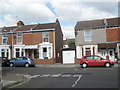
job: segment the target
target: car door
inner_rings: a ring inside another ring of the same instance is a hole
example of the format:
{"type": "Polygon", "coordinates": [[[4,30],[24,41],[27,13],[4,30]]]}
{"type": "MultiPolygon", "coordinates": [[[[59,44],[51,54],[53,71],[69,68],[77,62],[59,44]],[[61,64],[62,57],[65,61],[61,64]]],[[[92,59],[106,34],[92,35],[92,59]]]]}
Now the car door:
{"type": "Polygon", "coordinates": [[[24,66],[28,59],[27,57],[22,57],[22,66],[24,66]]]}
{"type": "Polygon", "coordinates": [[[86,55],[85,60],[89,66],[93,66],[95,62],[94,61],[93,56],[87,56],[86,55]]]}
{"type": "Polygon", "coordinates": [[[98,56],[94,56],[95,64],[95,66],[103,66],[104,64],[104,62],[102,58],[98,56]]]}
{"type": "Polygon", "coordinates": [[[15,67],[16,66],[20,66],[21,64],[21,58],[19,57],[15,59],[14,62],[15,67]]]}

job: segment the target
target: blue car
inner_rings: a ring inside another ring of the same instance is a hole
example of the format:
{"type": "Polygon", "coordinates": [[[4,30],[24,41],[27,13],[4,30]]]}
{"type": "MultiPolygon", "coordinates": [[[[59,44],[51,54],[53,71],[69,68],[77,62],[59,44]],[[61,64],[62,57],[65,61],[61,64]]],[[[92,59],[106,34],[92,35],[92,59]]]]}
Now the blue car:
{"type": "Polygon", "coordinates": [[[17,66],[23,66],[27,67],[31,66],[35,66],[35,63],[33,59],[29,57],[25,56],[21,56],[23,57],[19,57],[12,60],[10,60],[10,67],[17,66]]]}

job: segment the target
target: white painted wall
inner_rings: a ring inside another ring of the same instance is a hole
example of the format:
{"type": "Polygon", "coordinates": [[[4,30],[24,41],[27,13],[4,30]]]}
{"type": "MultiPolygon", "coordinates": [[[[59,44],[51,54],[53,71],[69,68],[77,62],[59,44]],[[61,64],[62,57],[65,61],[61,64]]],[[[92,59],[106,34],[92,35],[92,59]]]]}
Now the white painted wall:
{"type": "Polygon", "coordinates": [[[91,55],[93,55],[93,46],[95,49],[95,55],[98,55],[98,46],[96,45],[85,45],[83,46],[76,46],[76,55],[77,59],[83,58],[82,57],[82,47],[83,49],[83,54],[85,57],[86,54],[86,50],[85,52],[86,48],[90,48],[91,50],[91,55]]]}
{"type": "Polygon", "coordinates": [[[63,56],[63,64],[74,64],[75,62],[75,51],[73,50],[69,51],[64,51],[62,52],[63,56]]]}

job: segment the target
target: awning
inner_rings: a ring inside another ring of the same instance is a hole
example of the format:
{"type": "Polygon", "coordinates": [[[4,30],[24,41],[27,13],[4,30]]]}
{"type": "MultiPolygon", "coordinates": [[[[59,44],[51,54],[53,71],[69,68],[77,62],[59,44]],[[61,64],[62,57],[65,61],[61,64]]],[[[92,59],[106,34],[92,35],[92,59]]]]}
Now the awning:
{"type": "Polygon", "coordinates": [[[37,49],[38,47],[38,45],[27,45],[23,48],[26,49],[37,49]]]}
{"type": "Polygon", "coordinates": [[[99,50],[101,48],[116,48],[117,47],[117,43],[99,43],[98,46],[99,50]]]}

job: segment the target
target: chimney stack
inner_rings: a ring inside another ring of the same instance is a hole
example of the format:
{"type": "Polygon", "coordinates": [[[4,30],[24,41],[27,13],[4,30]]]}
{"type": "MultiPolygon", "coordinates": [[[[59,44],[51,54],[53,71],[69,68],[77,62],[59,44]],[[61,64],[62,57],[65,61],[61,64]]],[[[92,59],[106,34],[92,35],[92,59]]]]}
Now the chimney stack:
{"type": "Polygon", "coordinates": [[[24,26],[24,25],[23,21],[18,21],[17,24],[18,27],[24,26]]]}

